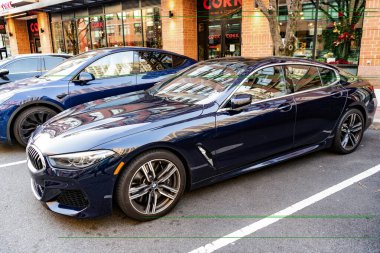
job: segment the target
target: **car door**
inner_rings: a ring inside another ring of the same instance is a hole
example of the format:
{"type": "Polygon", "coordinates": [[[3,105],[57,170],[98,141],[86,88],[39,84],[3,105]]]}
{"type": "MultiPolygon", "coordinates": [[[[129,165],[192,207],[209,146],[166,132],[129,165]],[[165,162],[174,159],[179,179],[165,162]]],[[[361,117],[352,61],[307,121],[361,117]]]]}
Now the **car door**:
{"type": "Polygon", "coordinates": [[[134,62],[134,51],[126,51],[124,52],[120,52],[107,55],[93,62],[83,69],[69,84],[69,97],[66,102],[67,106],[69,107],[91,101],[102,98],[122,94],[142,89],[136,83],[136,74],[134,62]],[[89,81],[82,82],[78,80],[79,76],[82,72],[92,75],[94,79],[89,81]]]}
{"type": "Polygon", "coordinates": [[[339,83],[337,75],[335,71],[327,67],[322,67],[310,65],[304,65],[285,65],[285,72],[287,80],[293,84],[294,90],[294,97],[297,108],[297,117],[295,129],[295,141],[294,146],[295,148],[317,144],[323,141],[331,135],[334,128],[342,113],[347,97],[347,92],[339,83]]]}
{"type": "Polygon", "coordinates": [[[180,57],[165,53],[150,51],[138,51],[137,56],[136,54],[137,59],[135,61],[139,63],[139,72],[137,76],[137,83],[144,86],[144,87],[148,88],[152,86],[159,81],[171,75],[175,74],[179,70],[175,68],[180,66],[180,57]]]}
{"type": "Polygon", "coordinates": [[[290,87],[290,85],[286,83],[281,66],[271,66],[259,70],[246,79],[236,91],[233,96],[241,94],[248,94],[252,96],[252,103],[239,109],[231,109],[228,103],[216,113],[216,136],[215,140],[217,147],[214,153],[216,167],[219,171],[223,172],[237,168],[288,150],[293,146],[293,135],[296,116],[296,109],[290,87]]]}
{"type": "Polygon", "coordinates": [[[36,57],[24,58],[16,59],[13,61],[5,65],[3,68],[8,70],[10,73],[4,76],[2,78],[8,82],[10,82],[27,78],[41,75],[41,57],[37,56],[36,57]]]}

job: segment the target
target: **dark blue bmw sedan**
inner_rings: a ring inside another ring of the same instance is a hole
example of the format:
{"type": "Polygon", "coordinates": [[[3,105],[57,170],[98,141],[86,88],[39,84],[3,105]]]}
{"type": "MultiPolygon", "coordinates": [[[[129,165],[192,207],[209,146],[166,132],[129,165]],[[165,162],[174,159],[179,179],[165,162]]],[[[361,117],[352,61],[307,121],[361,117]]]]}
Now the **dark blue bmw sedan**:
{"type": "Polygon", "coordinates": [[[329,65],[304,60],[285,58],[247,59],[243,57],[208,61],[196,64],[172,78],[161,82],[149,90],[118,96],[96,101],[70,109],[58,115],[36,130],[27,147],[28,164],[31,174],[31,186],[35,196],[51,210],[58,213],[78,217],[92,217],[111,213],[113,200],[132,218],[145,221],[165,215],[178,203],[185,189],[192,189],[252,171],[273,164],[315,151],[328,148],[342,154],[348,154],[358,148],[365,130],[372,123],[377,102],[372,85],[329,65]]]}
{"type": "Polygon", "coordinates": [[[42,76],[18,81],[0,86],[0,142],[16,140],[19,144],[26,146],[28,139],[36,127],[63,110],[79,104],[102,98],[149,88],[159,81],[195,63],[195,61],[187,57],[166,51],[155,49],[132,47],[120,47],[116,48],[108,48],[87,52],[67,60],[42,76]]]}

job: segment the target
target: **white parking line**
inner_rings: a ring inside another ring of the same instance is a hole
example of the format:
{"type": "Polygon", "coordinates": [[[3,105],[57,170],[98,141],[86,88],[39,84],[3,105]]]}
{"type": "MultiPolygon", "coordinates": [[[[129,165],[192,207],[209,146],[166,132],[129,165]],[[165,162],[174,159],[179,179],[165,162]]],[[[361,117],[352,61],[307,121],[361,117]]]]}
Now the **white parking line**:
{"type": "Polygon", "coordinates": [[[0,168],[6,167],[13,166],[25,163],[28,161],[26,160],[21,160],[23,161],[19,161],[6,164],[0,165],[0,168]]]}
{"type": "Polygon", "coordinates": [[[296,203],[289,207],[258,221],[222,237],[210,243],[196,249],[189,253],[207,253],[215,251],[249,235],[278,221],[315,203],[335,193],[344,189],[349,186],[366,178],[371,176],[380,171],[380,164],[359,174],[344,181],[322,191],[308,198],[296,203]]]}

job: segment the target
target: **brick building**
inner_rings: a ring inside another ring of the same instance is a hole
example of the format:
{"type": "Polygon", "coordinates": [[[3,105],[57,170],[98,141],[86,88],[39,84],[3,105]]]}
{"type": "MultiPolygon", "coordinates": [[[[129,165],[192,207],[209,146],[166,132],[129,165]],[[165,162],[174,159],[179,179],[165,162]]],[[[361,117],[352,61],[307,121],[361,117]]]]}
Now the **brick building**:
{"type": "MultiPolygon", "coordinates": [[[[1,4],[0,13],[6,28],[2,30],[0,21],[0,47],[5,47],[9,54],[63,52],[76,54],[93,49],[110,46],[141,46],[161,48],[183,54],[198,60],[242,55],[252,57],[273,55],[273,47],[268,22],[264,15],[257,9],[254,0],[86,0],[18,0],[9,2],[5,1],[1,4]]],[[[332,17],[336,17],[337,22],[328,18],[321,12],[317,13],[315,8],[309,0],[303,0],[303,7],[294,42],[294,56],[339,64],[351,71],[370,78],[374,84],[380,85],[380,35],[380,0],[366,0],[366,11],[353,28],[354,39],[349,42],[350,52],[345,55],[345,59],[339,59],[333,44],[336,37],[337,23],[342,14],[330,9],[325,10],[332,17]]],[[[281,35],[284,35],[288,15],[285,0],[278,0],[279,15],[281,35]]],[[[332,3],[339,0],[330,0],[332,3]]]]}

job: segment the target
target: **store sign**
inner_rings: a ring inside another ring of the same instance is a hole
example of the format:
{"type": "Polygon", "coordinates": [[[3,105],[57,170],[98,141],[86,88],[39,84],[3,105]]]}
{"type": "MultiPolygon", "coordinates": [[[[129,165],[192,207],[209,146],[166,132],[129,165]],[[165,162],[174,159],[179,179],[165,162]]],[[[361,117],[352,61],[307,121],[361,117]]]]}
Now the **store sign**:
{"type": "Polygon", "coordinates": [[[29,29],[31,33],[38,33],[38,24],[37,22],[33,22],[29,24],[29,29]]]}
{"type": "Polygon", "coordinates": [[[104,25],[103,21],[94,21],[96,22],[91,22],[91,27],[92,31],[99,31],[103,30],[104,26],[104,25]]]}
{"type": "Polygon", "coordinates": [[[199,19],[217,18],[214,16],[225,16],[230,15],[236,12],[241,9],[242,4],[242,0],[198,0],[198,9],[199,19]]]}

